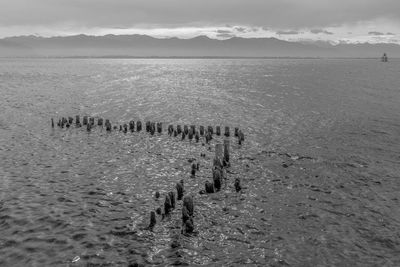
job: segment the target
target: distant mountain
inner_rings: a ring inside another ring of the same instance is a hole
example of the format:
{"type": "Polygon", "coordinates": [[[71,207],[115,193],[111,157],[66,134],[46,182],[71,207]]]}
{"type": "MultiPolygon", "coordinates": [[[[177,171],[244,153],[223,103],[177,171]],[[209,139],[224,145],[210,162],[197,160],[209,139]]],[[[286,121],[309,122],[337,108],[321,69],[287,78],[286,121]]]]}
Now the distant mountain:
{"type": "Polygon", "coordinates": [[[211,39],[205,36],[200,36],[190,39],[183,39],[173,38],[159,39],[144,35],[112,35],[98,36],[77,35],[73,36],[47,38],[34,36],[23,36],[0,39],[0,57],[379,57],[385,52],[391,57],[400,57],[400,45],[394,44],[345,44],[333,45],[328,43],[314,42],[301,43],[284,41],[274,38],[242,38],[236,37],[224,40],[211,39]]]}

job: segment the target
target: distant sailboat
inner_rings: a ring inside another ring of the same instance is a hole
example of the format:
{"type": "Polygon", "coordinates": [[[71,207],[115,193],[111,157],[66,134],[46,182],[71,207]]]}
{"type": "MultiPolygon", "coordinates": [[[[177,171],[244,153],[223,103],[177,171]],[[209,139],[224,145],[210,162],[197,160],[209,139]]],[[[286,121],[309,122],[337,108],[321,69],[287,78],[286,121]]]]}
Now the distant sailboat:
{"type": "Polygon", "coordinates": [[[386,53],[384,53],[381,59],[382,62],[388,62],[388,58],[386,53]]]}

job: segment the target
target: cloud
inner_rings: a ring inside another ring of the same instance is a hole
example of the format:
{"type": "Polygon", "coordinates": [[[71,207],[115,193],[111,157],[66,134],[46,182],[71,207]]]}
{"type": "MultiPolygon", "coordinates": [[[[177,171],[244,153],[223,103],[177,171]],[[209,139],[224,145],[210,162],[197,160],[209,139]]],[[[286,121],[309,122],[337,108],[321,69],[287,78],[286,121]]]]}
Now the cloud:
{"type": "Polygon", "coordinates": [[[386,35],[389,35],[394,36],[396,34],[389,32],[387,32],[386,35]]]}
{"type": "Polygon", "coordinates": [[[219,38],[226,39],[236,37],[234,34],[226,33],[219,33],[221,34],[217,34],[216,37],[219,38]]]}
{"type": "Polygon", "coordinates": [[[300,33],[298,31],[290,30],[288,31],[277,31],[276,33],[279,35],[296,35],[300,33]]]}
{"type": "Polygon", "coordinates": [[[322,33],[323,34],[332,35],[333,33],[334,32],[330,32],[326,30],[320,29],[311,29],[310,32],[314,34],[318,34],[322,33]]]}
{"type": "Polygon", "coordinates": [[[0,0],[0,25],[4,27],[8,26],[29,25],[53,26],[88,27],[179,27],[221,25],[244,25],[259,26],[266,25],[270,28],[301,28],[322,27],[385,18],[400,22],[400,1],[396,0],[338,0],[334,1],[328,0],[268,0],[251,0],[247,1],[239,0],[144,0],[18,0],[0,0]]]}
{"type": "Polygon", "coordinates": [[[373,35],[378,36],[385,35],[385,33],[375,31],[372,31],[368,32],[368,35],[373,35]]]}

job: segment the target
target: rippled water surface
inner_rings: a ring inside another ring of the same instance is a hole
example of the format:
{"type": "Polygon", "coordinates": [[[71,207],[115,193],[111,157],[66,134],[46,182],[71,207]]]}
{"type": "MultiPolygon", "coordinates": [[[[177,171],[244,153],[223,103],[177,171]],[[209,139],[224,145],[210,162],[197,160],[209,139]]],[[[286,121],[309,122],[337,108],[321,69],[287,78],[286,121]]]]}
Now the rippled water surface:
{"type": "Polygon", "coordinates": [[[126,266],[130,264],[153,265],[211,265],[240,266],[245,264],[257,266],[400,266],[400,61],[395,60],[385,64],[374,60],[244,60],[148,59],[140,60],[84,59],[0,59],[0,266],[126,266]],[[211,178],[211,161],[214,155],[214,143],[223,141],[223,137],[217,137],[208,145],[166,135],[167,124],[186,124],[240,127],[247,137],[242,147],[231,137],[231,166],[227,171],[227,180],[221,192],[210,195],[197,194],[211,178]],[[161,205],[163,201],[154,199],[155,190],[165,194],[182,178],[185,184],[186,194],[193,194],[195,203],[195,235],[180,235],[181,221],[180,202],[170,217],[161,220],[160,216],[153,231],[146,230],[150,212],[161,205]],[[50,119],[77,114],[107,118],[117,125],[134,120],[163,122],[165,133],[152,136],[144,132],[125,133],[116,131],[109,133],[97,126],[89,133],[82,128],[51,128],[50,119]],[[200,171],[192,179],[188,160],[195,158],[200,164],[200,171]],[[240,194],[233,189],[234,178],[241,178],[244,188],[240,194]]]}

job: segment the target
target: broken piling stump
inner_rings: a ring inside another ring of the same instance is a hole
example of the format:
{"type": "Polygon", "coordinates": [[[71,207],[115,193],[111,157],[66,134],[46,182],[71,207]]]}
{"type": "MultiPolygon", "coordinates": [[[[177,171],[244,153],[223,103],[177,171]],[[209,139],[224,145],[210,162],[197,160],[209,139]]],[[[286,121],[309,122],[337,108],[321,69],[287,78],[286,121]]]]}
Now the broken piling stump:
{"type": "Polygon", "coordinates": [[[180,134],[182,133],[182,130],[181,125],[177,125],[177,133],[180,134]]]}
{"type": "Polygon", "coordinates": [[[178,182],[176,185],[177,195],[177,200],[182,200],[184,191],[184,189],[183,180],[182,182],[178,182]]]}
{"type": "Polygon", "coordinates": [[[225,166],[229,166],[230,164],[229,165],[230,159],[230,143],[229,139],[225,139],[224,142],[224,152],[223,165],[225,166]]]}
{"type": "Polygon", "coordinates": [[[239,128],[235,127],[234,132],[234,136],[237,137],[238,137],[239,128]]]}
{"type": "Polygon", "coordinates": [[[97,125],[99,126],[103,126],[103,118],[98,118],[98,122],[97,125]]]}
{"type": "Polygon", "coordinates": [[[184,132],[186,136],[189,132],[188,127],[187,125],[186,125],[184,125],[184,132]]]}
{"type": "Polygon", "coordinates": [[[137,130],[139,133],[142,129],[142,122],[141,121],[137,121],[137,130]]]}
{"type": "Polygon", "coordinates": [[[200,126],[200,135],[203,136],[204,136],[204,126],[200,126]]]}
{"type": "Polygon", "coordinates": [[[231,136],[230,135],[230,129],[227,125],[225,128],[225,133],[223,134],[227,137],[231,136]]]}
{"type": "Polygon", "coordinates": [[[234,185],[236,192],[237,192],[241,191],[242,187],[241,186],[240,179],[238,178],[236,178],[234,184],[234,185]]]}
{"type": "Polygon", "coordinates": [[[207,130],[212,136],[213,134],[213,127],[212,126],[208,126],[207,130]]]}
{"type": "Polygon", "coordinates": [[[87,125],[88,123],[88,118],[89,117],[85,116],[83,118],[83,125],[87,125]]]}
{"type": "Polygon", "coordinates": [[[132,119],[129,123],[129,130],[132,132],[134,132],[135,126],[135,124],[133,120],[132,119]]]}
{"type": "Polygon", "coordinates": [[[76,125],[80,124],[80,116],[78,115],[76,115],[75,121],[76,125]]]}
{"type": "Polygon", "coordinates": [[[171,201],[169,194],[168,193],[165,197],[164,206],[164,211],[165,215],[168,215],[170,212],[172,208],[171,201]]]}
{"type": "Polygon", "coordinates": [[[156,215],[154,211],[151,211],[150,216],[150,223],[148,227],[151,231],[152,230],[156,224],[156,215]]]}
{"type": "Polygon", "coordinates": [[[51,118],[51,125],[53,129],[54,127],[54,120],[55,119],[51,118]]]}
{"type": "Polygon", "coordinates": [[[168,193],[169,197],[170,197],[171,205],[171,209],[175,209],[175,202],[176,204],[175,193],[172,191],[168,193]]]}
{"type": "Polygon", "coordinates": [[[214,184],[208,181],[206,181],[205,184],[205,192],[209,194],[210,194],[215,192],[214,188],[214,184]]]}
{"type": "Polygon", "coordinates": [[[221,131],[220,126],[216,126],[216,135],[219,136],[221,135],[221,131]]]}

